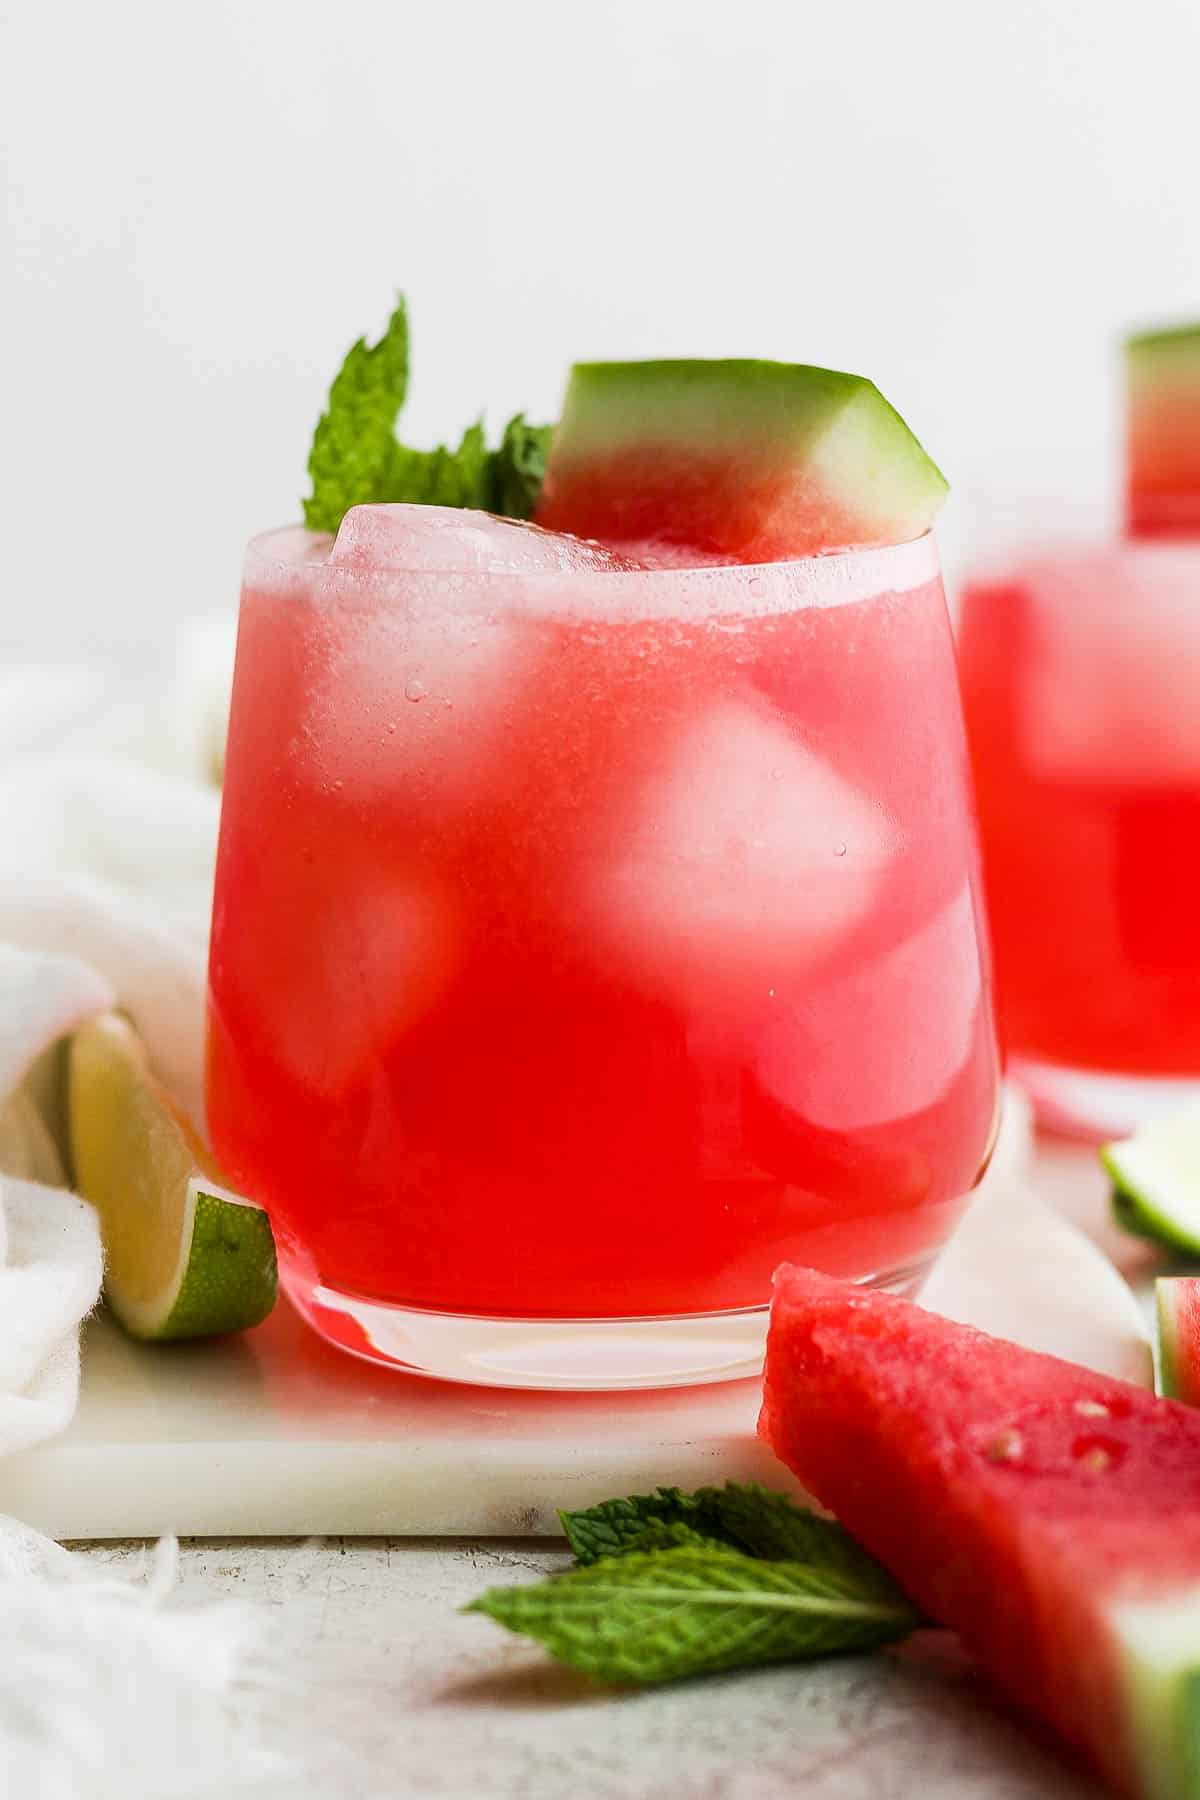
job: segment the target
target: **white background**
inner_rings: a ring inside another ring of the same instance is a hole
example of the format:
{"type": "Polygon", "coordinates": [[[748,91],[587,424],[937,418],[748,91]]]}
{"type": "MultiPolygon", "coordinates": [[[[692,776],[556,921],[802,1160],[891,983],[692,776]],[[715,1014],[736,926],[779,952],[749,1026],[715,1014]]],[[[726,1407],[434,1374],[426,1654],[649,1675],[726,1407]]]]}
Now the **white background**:
{"type": "MultiPolygon", "coordinates": [[[[878,380],[965,495],[1069,494],[1100,504],[1115,482],[1119,419],[1113,342],[1125,325],[1200,311],[1200,9],[1194,0],[694,0],[202,0],[15,0],[0,31],[0,128],[4,186],[0,433],[4,541],[0,641],[138,650],[165,614],[232,600],[243,537],[297,513],[310,428],[348,342],[382,326],[397,285],[410,294],[417,358],[409,427],[418,442],[459,431],[477,412],[553,414],[567,362],[577,355],[762,354],[856,368],[878,380]]],[[[963,499],[946,532],[962,543],[963,499]]]]}

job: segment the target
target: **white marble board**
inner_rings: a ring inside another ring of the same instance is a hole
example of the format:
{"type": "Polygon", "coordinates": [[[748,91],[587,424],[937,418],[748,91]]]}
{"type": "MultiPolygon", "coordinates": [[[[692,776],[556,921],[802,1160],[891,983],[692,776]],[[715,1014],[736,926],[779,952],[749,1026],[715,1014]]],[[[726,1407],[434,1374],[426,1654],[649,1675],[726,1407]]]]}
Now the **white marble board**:
{"type": "MultiPolygon", "coordinates": [[[[746,1381],[662,1392],[547,1394],[450,1386],[373,1368],[325,1345],[282,1303],[265,1326],[240,1338],[197,1346],[137,1347],[101,1316],[85,1330],[83,1397],[72,1426],[57,1439],[0,1463],[0,1512],[10,1513],[62,1540],[156,1536],[249,1537],[321,1534],[483,1536],[538,1535],[557,1530],[555,1510],[669,1482],[689,1486],[731,1478],[787,1483],[786,1473],[754,1435],[760,1384],[746,1381]]],[[[1094,1230],[1102,1212],[1103,1184],[1092,1156],[1042,1150],[1036,1172],[1041,1191],[1094,1230]]]]}

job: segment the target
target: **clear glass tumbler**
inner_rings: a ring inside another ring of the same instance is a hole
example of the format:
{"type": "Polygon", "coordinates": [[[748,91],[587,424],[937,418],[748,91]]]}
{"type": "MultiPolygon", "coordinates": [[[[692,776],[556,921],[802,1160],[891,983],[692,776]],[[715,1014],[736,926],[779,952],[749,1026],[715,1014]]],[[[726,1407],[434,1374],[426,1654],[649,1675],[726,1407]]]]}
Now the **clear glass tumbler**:
{"type": "Polygon", "coordinates": [[[934,540],[756,568],[510,573],[330,562],[328,542],[292,528],[256,539],[246,561],[212,942],[207,1101],[214,1144],[232,1179],[271,1209],[286,1292],[319,1332],[359,1355],[421,1374],[499,1386],[602,1388],[665,1386],[753,1374],[760,1365],[772,1269],[785,1259],[900,1290],[913,1284],[952,1227],[991,1150],[997,1110],[997,1075],[966,744],[934,540]]]}

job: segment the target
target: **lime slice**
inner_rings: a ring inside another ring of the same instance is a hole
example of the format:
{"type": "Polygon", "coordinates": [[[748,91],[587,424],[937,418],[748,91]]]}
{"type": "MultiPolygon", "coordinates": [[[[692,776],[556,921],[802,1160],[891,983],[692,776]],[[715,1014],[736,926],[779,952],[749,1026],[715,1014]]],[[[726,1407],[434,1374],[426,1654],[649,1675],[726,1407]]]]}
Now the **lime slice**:
{"type": "Polygon", "coordinates": [[[113,1312],[133,1337],[156,1341],[207,1336],[257,1325],[272,1309],[278,1291],[274,1242],[265,1212],[225,1188],[195,1131],[151,1073],[142,1043],[125,1019],[108,1013],[79,1029],[72,1040],[69,1062],[69,1104],[72,1157],[79,1191],[99,1211],[105,1254],[105,1295],[113,1312]]]}
{"type": "Polygon", "coordinates": [[[1128,1139],[1104,1146],[1099,1155],[1113,1182],[1112,1206],[1115,1219],[1124,1229],[1187,1256],[1200,1256],[1200,1113],[1191,1112],[1147,1126],[1128,1139]]]}

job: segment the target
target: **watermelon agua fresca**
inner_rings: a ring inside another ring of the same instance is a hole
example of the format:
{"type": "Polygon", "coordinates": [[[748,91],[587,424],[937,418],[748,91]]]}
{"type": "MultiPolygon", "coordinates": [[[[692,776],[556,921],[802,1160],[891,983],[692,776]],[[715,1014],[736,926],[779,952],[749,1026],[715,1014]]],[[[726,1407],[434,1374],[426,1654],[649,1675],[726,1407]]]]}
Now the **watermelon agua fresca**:
{"type": "Polygon", "coordinates": [[[1141,334],[1126,341],[1127,429],[1127,522],[1134,535],[1200,535],[1200,324],[1141,334]]]}
{"type": "Polygon", "coordinates": [[[946,482],[909,429],[870,380],[813,366],[747,360],[578,363],[572,372],[535,517],[539,525],[604,542],[648,563],[755,563],[803,557],[843,548],[907,541],[925,533],[945,499],[946,482]]]}
{"type": "Polygon", "coordinates": [[[1191,1800],[1200,1795],[1200,1411],[944,1320],[906,1301],[787,1267],[778,1273],[768,1343],[761,1431],[800,1480],[894,1575],[925,1613],[951,1629],[1010,1697],[1052,1725],[1125,1793],[1154,1800],[1191,1800]]]}

